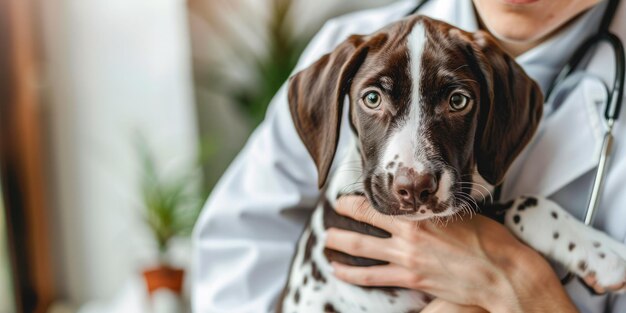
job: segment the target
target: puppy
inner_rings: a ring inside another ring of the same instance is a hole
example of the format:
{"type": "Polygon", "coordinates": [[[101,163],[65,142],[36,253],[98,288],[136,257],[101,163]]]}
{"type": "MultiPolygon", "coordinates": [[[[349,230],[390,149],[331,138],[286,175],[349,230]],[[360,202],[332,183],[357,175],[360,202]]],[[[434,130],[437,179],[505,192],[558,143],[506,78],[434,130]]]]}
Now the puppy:
{"type": "MultiPolygon", "coordinates": [[[[374,208],[382,213],[416,221],[432,218],[443,218],[474,209],[475,200],[482,200],[481,195],[501,183],[510,165],[532,138],[542,116],[543,98],[538,86],[509,55],[502,51],[493,38],[484,32],[468,33],[443,22],[420,16],[411,16],[387,26],[370,35],[353,35],[312,65],[292,77],[289,84],[289,104],[295,127],[318,169],[320,189],[325,187],[337,147],[344,103],[349,106],[349,120],[352,131],[349,151],[325,190],[325,195],[300,238],[286,286],[277,306],[277,312],[417,312],[430,302],[431,296],[417,291],[397,288],[365,288],[344,283],[332,276],[330,260],[364,267],[385,263],[380,261],[355,257],[323,248],[325,228],[336,227],[385,238],[391,235],[375,227],[340,216],[334,211],[335,201],[340,195],[353,194],[365,195],[374,208]]],[[[522,197],[484,213],[501,221],[519,238],[545,255],[561,263],[577,275],[593,280],[602,288],[626,283],[626,252],[622,245],[599,232],[586,227],[553,202],[539,197],[522,197]]]]}

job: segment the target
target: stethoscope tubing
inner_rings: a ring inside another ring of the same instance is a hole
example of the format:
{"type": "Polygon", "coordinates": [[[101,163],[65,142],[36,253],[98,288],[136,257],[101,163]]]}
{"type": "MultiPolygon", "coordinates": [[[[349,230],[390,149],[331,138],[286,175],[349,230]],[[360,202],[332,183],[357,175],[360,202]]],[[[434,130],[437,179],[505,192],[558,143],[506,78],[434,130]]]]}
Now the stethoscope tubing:
{"type": "Polygon", "coordinates": [[[582,44],[576,51],[568,63],[560,72],[551,87],[546,94],[546,98],[549,98],[554,88],[575,72],[585,57],[589,55],[589,52],[599,44],[604,42],[609,44],[614,52],[615,74],[613,85],[607,101],[607,105],[605,111],[605,119],[607,123],[612,120],[614,122],[618,119],[621,109],[623,101],[624,93],[625,65],[626,63],[623,43],[616,35],[606,30],[593,36],[582,44]]]}

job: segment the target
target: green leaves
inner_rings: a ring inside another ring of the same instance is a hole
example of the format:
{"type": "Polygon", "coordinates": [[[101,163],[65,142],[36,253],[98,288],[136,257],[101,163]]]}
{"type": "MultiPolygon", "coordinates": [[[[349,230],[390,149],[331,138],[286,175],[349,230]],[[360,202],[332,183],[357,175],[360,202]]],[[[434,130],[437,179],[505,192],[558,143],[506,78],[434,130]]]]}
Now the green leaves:
{"type": "MultiPolygon", "coordinates": [[[[142,198],[144,219],[154,235],[160,253],[164,254],[167,250],[168,241],[176,236],[186,236],[190,235],[208,193],[203,190],[200,161],[173,175],[164,176],[159,170],[153,154],[144,138],[139,136],[136,141],[137,149],[141,164],[140,189],[142,198]]],[[[208,149],[200,149],[201,154],[206,153],[208,149]]]]}
{"type": "Polygon", "coordinates": [[[263,119],[268,105],[272,98],[291,73],[306,42],[306,38],[299,38],[293,32],[294,26],[290,12],[293,5],[293,0],[272,0],[271,18],[268,22],[267,27],[268,38],[266,42],[267,50],[263,55],[256,55],[249,53],[245,53],[233,55],[233,62],[249,64],[251,79],[249,83],[224,81],[224,71],[229,69],[222,66],[210,66],[199,71],[197,76],[200,86],[225,96],[238,106],[246,115],[254,126],[258,125],[263,119]]]}

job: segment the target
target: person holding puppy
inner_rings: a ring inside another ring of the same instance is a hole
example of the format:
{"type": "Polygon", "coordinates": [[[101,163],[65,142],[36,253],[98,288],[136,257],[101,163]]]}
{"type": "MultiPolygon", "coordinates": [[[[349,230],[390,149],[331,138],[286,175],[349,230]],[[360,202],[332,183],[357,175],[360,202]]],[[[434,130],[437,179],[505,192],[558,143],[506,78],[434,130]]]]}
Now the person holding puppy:
{"type": "MultiPolygon", "coordinates": [[[[192,303],[194,312],[270,312],[285,281],[297,237],[320,196],[317,184],[317,170],[294,128],[284,86],[272,101],[265,120],[250,138],[246,146],[227,171],[208,201],[194,232],[192,303]]],[[[392,236],[393,246],[416,245],[429,247],[428,252],[412,254],[414,267],[394,264],[384,269],[353,267],[337,264],[334,274],[340,279],[357,285],[395,286],[422,290],[438,298],[424,310],[430,312],[626,312],[626,298],[607,291],[623,289],[624,285],[590,292],[581,281],[561,286],[558,276],[543,257],[517,240],[504,226],[479,215],[471,219],[450,222],[446,227],[426,227],[420,236],[392,236]],[[420,276],[419,283],[404,278],[420,276]]],[[[439,19],[468,31],[485,30],[492,34],[546,93],[577,47],[597,32],[609,6],[609,0],[429,0],[416,13],[439,19]]],[[[597,125],[603,109],[593,105],[594,93],[580,90],[582,95],[556,108],[548,108],[541,140],[552,140],[537,143],[515,163],[503,188],[503,198],[526,194],[540,194],[550,198],[575,215],[584,211],[596,161],[595,147],[599,146],[597,125]],[[574,123],[575,133],[570,132],[574,123]]],[[[378,9],[351,14],[327,22],[302,55],[296,71],[309,65],[354,33],[368,33],[410,14],[418,4],[415,0],[406,0],[378,9]]],[[[596,227],[619,240],[623,241],[626,231],[626,194],[622,191],[626,177],[620,169],[626,168],[626,127],[618,122],[615,126],[615,154],[607,177],[596,227]]],[[[596,49],[586,67],[610,83],[614,67],[610,50],[596,49]]],[[[364,197],[348,196],[339,200],[337,210],[355,219],[362,218],[358,212],[372,210],[364,197]]],[[[615,10],[610,28],[621,40],[626,40],[626,4],[620,3],[615,10]]],[[[355,243],[338,240],[329,232],[327,245],[342,252],[355,243]]],[[[342,132],[350,132],[349,123],[342,123],[342,132]]],[[[386,216],[378,216],[374,223],[385,223],[386,216]]]]}

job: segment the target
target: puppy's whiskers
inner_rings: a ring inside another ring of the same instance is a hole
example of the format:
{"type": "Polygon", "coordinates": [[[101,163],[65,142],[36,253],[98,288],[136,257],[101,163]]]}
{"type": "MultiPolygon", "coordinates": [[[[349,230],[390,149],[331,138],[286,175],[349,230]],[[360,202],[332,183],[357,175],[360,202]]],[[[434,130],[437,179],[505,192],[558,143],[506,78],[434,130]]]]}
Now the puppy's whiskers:
{"type": "Polygon", "coordinates": [[[489,197],[489,203],[493,203],[494,200],[492,192],[485,186],[479,183],[473,182],[466,182],[463,181],[455,183],[455,186],[459,186],[461,188],[469,188],[473,191],[477,192],[478,193],[482,196],[482,200],[480,201],[487,201],[487,196],[479,189],[473,188],[475,187],[479,187],[486,192],[489,197]]]}

